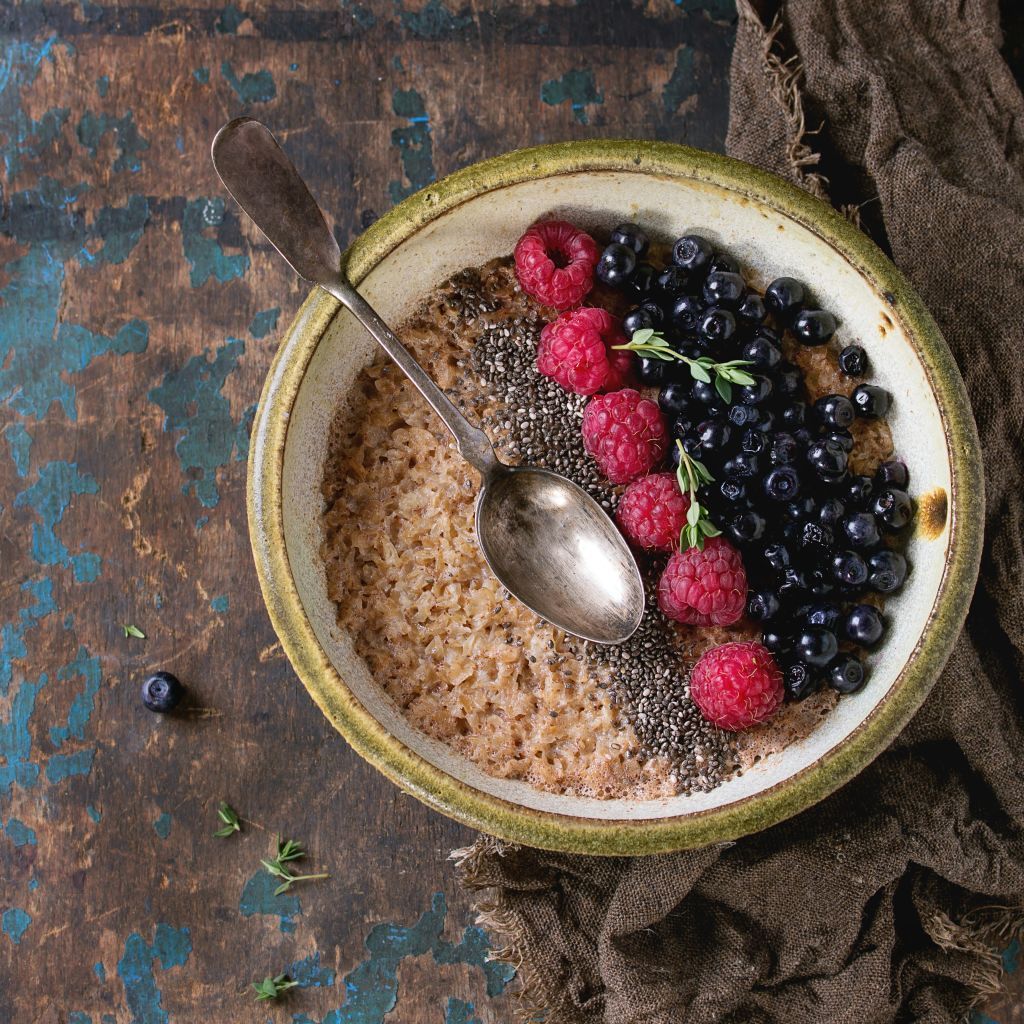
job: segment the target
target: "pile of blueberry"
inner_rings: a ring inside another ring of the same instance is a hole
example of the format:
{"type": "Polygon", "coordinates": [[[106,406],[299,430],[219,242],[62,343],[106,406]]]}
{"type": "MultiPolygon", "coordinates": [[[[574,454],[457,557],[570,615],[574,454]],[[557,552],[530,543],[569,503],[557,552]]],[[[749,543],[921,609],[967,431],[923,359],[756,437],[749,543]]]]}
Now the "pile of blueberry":
{"type": "MultiPolygon", "coordinates": [[[[735,260],[695,234],[674,241],[669,265],[660,269],[645,259],[649,240],[635,224],[617,227],[596,266],[597,279],[635,299],[636,305],[623,320],[628,335],[654,328],[684,357],[749,361],[755,384],[731,388],[728,400],[711,384],[693,378],[686,363],[640,357],[637,368],[643,384],[660,387],[659,404],[687,454],[703,463],[715,479],[697,492],[712,521],[741,550],[750,585],[747,613],[762,625],[764,643],[782,666],[788,697],[801,700],[825,682],[844,694],[858,690],[866,679],[858,649],[876,647],[886,630],[882,614],[864,595],[887,595],[901,588],[908,571],[906,559],[890,545],[913,519],[906,465],[896,460],[882,464],[873,478],[850,473],[848,463],[855,441],[850,429],[857,417],[878,418],[887,414],[892,396],[882,388],[862,382],[849,395],[829,394],[810,400],[801,370],[783,357],[782,337],[786,331],[804,347],[829,344],[837,328],[833,314],[815,307],[806,288],[794,278],[776,278],[761,294],[748,287],[735,260]]],[[[864,348],[851,344],[838,353],[838,368],[849,377],[863,377],[868,368],[864,348]]]]}

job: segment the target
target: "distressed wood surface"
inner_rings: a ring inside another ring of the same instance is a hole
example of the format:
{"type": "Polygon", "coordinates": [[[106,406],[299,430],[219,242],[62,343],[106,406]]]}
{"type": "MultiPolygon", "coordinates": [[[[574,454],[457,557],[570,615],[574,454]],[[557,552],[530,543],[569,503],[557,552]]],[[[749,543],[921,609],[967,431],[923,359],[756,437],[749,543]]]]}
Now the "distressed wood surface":
{"type": "MultiPolygon", "coordinates": [[[[379,1024],[383,1021],[490,1024],[511,1019],[515,986],[509,970],[485,962],[488,937],[475,927],[446,855],[472,835],[400,793],[348,750],[308,698],[283,657],[262,606],[245,532],[244,473],[250,421],[276,342],[305,293],[284,265],[224,199],[208,158],[209,140],[223,121],[245,112],[270,122],[336,223],[343,244],[389,206],[436,177],[478,159],[539,142],[595,136],[655,137],[722,150],[735,13],[730,0],[465,4],[417,0],[128,4],[44,1],[0,7],[0,636],[0,1022],[291,1021],[301,1024],[379,1024]],[[260,864],[278,832],[306,843],[310,866],[332,876],[278,897],[260,864]],[[139,684],[152,669],[174,670],[189,686],[192,712],[160,719],[141,708],[139,684]],[[301,984],[277,1004],[253,1004],[250,982],[286,970],[301,984]],[[230,840],[213,838],[217,801],[228,799],[252,824],[230,840]],[[124,623],[137,624],[146,639],[125,638],[124,623]]],[[[1011,1000],[992,1010],[1002,1024],[1014,1019],[1011,1000]]]]}

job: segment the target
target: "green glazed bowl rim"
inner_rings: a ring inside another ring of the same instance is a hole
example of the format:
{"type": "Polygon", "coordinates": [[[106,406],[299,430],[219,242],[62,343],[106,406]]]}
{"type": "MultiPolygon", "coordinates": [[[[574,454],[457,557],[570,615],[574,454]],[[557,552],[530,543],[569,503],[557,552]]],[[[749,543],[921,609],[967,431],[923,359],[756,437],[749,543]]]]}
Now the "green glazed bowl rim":
{"type": "Polygon", "coordinates": [[[816,803],[852,778],[891,743],[923,702],[948,658],[965,619],[976,580],[981,554],[984,495],[979,441],[964,383],[939,329],[906,279],[868,237],[821,201],[775,175],[727,157],[669,143],[623,140],[593,140],[546,145],[512,152],[462,169],[402,201],[356,239],[344,256],[350,281],[356,284],[400,244],[436,217],[485,192],[528,180],[583,171],[605,171],[666,175],[718,186],[771,207],[805,227],[836,250],[890,300],[920,358],[939,405],[952,472],[948,557],[928,624],[890,691],[848,737],[811,765],[766,790],[718,808],[666,818],[608,822],[531,809],[475,789],[426,761],[388,732],[353,695],[324,652],[305,613],[286,555],[282,499],[284,457],[289,419],[306,369],[339,304],[322,290],[313,289],[288,330],[269,371],[254,424],[250,449],[247,504],[251,542],[266,607],[287,657],[316,703],[351,746],[397,785],[435,809],[467,825],[509,841],[546,849],[602,855],[652,854],[722,842],[769,827],[816,803]]]}

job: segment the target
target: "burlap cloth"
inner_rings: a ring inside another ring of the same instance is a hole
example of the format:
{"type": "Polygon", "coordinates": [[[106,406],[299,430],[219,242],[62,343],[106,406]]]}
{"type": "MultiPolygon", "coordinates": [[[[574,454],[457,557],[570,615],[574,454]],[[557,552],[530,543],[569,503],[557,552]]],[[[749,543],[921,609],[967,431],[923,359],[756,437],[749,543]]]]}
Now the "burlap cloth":
{"type": "Polygon", "coordinates": [[[468,884],[478,889],[490,924],[503,932],[524,979],[527,999],[546,1010],[546,1022],[645,1024],[957,1021],[979,995],[1000,985],[997,950],[1020,924],[1024,899],[1024,731],[1022,564],[1022,418],[1024,386],[1024,101],[1000,54],[997,0],[792,0],[759,15],[741,0],[727,146],[730,153],[788,177],[856,215],[918,289],[938,321],[967,381],[984,447],[987,485],[986,545],[981,578],[964,634],[931,698],[891,749],[836,795],[782,825],[733,844],[650,858],[602,860],[506,847],[484,839],[462,856],[468,884]]]}

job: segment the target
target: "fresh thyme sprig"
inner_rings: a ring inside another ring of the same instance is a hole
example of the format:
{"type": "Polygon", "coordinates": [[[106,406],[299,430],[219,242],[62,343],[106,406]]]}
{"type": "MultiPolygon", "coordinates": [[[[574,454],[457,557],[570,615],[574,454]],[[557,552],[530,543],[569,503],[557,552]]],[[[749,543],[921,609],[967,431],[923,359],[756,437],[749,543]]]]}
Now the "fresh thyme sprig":
{"type": "Polygon", "coordinates": [[[755,378],[741,367],[753,365],[750,360],[734,360],[718,362],[706,356],[695,358],[688,357],[673,349],[663,335],[651,328],[645,328],[635,332],[630,342],[624,345],[613,346],[617,349],[635,352],[639,355],[664,361],[680,361],[687,364],[694,379],[711,384],[713,373],[716,390],[723,400],[728,403],[732,401],[732,384],[751,385],[756,383],[755,378]]]}
{"type": "Polygon", "coordinates": [[[287,892],[295,882],[329,878],[328,874],[324,873],[308,875],[294,875],[284,864],[305,857],[305,853],[300,843],[292,840],[282,840],[278,839],[277,856],[271,860],[261,859],[262,865],[271,875],[283,879],[283,883],[275,889],[274,896],[287,892]]]}
{"type": "Polygon", "coordinates": [[[285,974],[281,974],[275,977],[269,976],[258,982],[254,982],[252,986],[256,993],[256,1000],[267,1000],[276,999],[286,991],[298,985],[297,981],[291,979],[285,974]]]}
{"type": "Polygon", "coordinates": [[[219,838],[225,838],[230,836],[237,832],[241,832],[241,822],[236,812],[230,805],[221,800],[217,811],[219,819],[224,823],[223,827],[217,830],[213,835],[219,838]]]}
{"type": "Polygon", "coordinates": [[[703,484],[711,484],[715,479],[701,461],[692,457],[685,451],[682,441],[677,439],[676,443],[679,451],[680,459],[676,474],[680,490],[689,497],[690,502],[686,524],[682,529],[680,535],[680,548],[696,547],[699,551],[704,548],[704,538],[718,536],[721,532],[707,517],[707,511],[697,499],[697,490],[703,484]]]}

